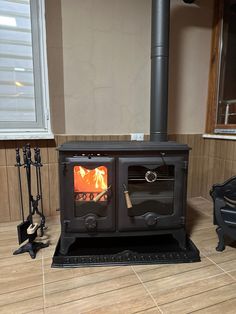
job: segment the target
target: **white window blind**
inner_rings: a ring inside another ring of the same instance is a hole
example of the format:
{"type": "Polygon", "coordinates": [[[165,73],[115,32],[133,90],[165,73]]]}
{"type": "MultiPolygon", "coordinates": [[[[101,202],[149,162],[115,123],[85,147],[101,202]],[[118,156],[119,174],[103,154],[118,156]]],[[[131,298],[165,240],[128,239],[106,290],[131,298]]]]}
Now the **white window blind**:
{"type": "Polygon", "coordinates": [[[44,9],[42,0],[0,0],[0,132],[14,132],[18,131],[25,132],[50,132],[48,102],[48,87],[45,38],[44,9]]]}

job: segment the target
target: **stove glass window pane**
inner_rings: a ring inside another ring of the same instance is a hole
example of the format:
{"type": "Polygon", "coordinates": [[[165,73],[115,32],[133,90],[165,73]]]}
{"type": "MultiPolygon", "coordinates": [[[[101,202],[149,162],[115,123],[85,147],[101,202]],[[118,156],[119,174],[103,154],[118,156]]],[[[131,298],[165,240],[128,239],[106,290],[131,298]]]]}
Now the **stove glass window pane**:
{"type": "Polygon", "coordinates": [[[130,166],[128,169],[128,189],[133,207],[130,210],[130,214],[136,216],[144,214],[147,212],[154,212],[160,215],[169,215],[173,213],[174,197],[175,169],[173,165],[153,166],[148,165],[146,166],[130,166]]]}
{"type": "Polygon", "coordinates": [[[75,214],[77,216],[83,216],[89,213],[93,213],[99,216],[105,216],[105,212],[107,205],[107,195],[102,193],[107,190],[108,186],[108,172],[107,167],[103,166],[94,167],[92,168],[79,165],[74,167],[74,192],[75,214]]]}

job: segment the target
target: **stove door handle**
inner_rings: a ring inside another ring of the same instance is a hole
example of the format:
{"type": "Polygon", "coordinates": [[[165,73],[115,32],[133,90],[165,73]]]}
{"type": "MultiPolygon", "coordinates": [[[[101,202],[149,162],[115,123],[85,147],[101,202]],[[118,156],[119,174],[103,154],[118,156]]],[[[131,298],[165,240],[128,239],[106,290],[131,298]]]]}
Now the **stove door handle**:
{"type": "Polygon", "coordinates": [[[127,208],[129,209],[133,207],[130,197],[129,192],[127,189],[126,185],[124,184],[123,183],[124,193],[125,199],[127,208]]]}

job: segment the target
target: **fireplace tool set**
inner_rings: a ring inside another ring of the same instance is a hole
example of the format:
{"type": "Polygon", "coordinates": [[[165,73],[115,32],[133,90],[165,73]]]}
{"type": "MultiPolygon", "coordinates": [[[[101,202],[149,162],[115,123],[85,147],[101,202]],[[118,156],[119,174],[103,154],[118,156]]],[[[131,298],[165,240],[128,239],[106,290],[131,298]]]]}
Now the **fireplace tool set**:
{"type": "Polygon", "coordinates": [[[48,247],[49,243],[36,242],[34,241],[37,236],[39,231],[39,237],[43,237],[45,228],[45,218],[43,210],[42,184],[41,177],[41,167],[42,167],[40,150],[38,147],[34,148],[34,160],[32,160],[31,155],[31,148],[29,144],[28,144],[22,148],[23,156],[23,163],[21,163],[20,149],[16,147],[16,165],[18,173],[19,192],[20,208],[20,214],[22,219],[22,223],[17,226],[18,238],[19,245],[28,240],[28,242],[17,249],[13,254],[15,255],[23,253],[28,252],[33,260],[36,256],[37,251],[43,248],[48,247]],[[23,198],[22,188],[21,171],[21,167],[24,167],[26,174],[29,212],[27,218],[25,219],[24,211],[23,198]],[[32,194],[32,171],[35,171],[36,179],[36,194],[34,197],[32,194]],[[39,222],[35,222],[35,216],[39,218],[39,222]]]}

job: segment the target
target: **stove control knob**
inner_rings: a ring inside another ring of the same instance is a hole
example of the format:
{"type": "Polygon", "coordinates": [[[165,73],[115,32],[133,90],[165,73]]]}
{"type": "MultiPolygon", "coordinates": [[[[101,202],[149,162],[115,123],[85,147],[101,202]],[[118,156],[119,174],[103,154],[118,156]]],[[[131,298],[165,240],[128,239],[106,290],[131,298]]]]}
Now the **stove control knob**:
{"type": "Polygon", "coordinates": [[[150,183],[155,182],[157,179],[157,173],[153,171],[147,171],[145,175],[145,180],[150,183]]]}
{"type": "Polygon", "coordinates": [[[156,214],[152,213],[148,213],[144,216],[146,224],[151,227],[152,227],[153,225],[154,227],[157,222],[157,218],[156,214]]]}
{"type": "Polygon", "coordinates": [[[97,217],[94,215],[88,215],[85,219],[85,225],[86,229],[92,231],[96,229],[97,225],[97,217]]]}

